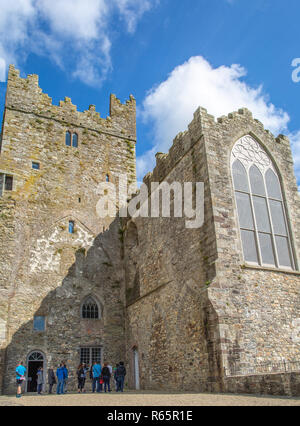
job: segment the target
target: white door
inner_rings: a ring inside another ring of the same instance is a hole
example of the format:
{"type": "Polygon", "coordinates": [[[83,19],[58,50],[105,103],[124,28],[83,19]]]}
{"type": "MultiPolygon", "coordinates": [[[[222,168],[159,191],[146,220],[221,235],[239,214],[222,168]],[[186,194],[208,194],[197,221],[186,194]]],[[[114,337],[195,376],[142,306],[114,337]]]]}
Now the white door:
{"type": "Polygon", "coordinates": [[[134,349],[134,364],[135,382],[135,388],[136,390],[140,390],[139,372],[139,359],[138,350],[136,349],[134,349]]]}

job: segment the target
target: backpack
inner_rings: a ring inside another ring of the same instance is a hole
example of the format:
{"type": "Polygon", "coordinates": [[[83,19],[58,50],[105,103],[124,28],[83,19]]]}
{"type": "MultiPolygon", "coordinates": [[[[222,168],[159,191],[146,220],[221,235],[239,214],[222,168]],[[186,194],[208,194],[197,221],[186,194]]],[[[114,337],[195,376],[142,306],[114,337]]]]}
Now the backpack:
{"type": "Polygon", "coordinates": [[[117,378],[119,376],[125,376],[126,374],[126,370],[124,366],[118,366],[117,371],[116,369],[116,374],[117,378]]]}
{"type": "Polygon", "coordinates": [[[102,371],[102,376],[105,377],[109,377],[110,375],[110,369],[109,371],[108,367],[104,367],[102,371]]]}

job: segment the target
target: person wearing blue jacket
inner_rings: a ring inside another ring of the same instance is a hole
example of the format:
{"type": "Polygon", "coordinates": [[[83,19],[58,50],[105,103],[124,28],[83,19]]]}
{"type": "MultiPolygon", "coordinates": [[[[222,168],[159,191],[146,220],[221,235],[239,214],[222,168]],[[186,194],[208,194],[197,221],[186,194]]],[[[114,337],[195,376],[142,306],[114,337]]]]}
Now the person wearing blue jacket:
{"type": "Polygon", "coordinates": [[[22,394],[22,386],[25,381],[26,368],[24,367],[22,362],[17,366],[16,371],[16,377],[17,389],[17,393],[16,397],[19,398],[21,398],[22,394]]]}
{"type": "Polygon", "coordinates": [[[64,394],[64,390],[65,374],[64,365],[62,364],[59,365],[61,366],[57,369],[56,373],[57,379],[57,395],[62,394],[64,394]]]}
{"type": "Polygon", "coordinates": [[[100,363],[94,362],[92,369],[93,381],[93,386],[92,390],[94,394],[96,389],[97,389],[97,393],[100,393],[102,390],[102,386],[100,383],[101,374],[102,370],[100,363]]]}

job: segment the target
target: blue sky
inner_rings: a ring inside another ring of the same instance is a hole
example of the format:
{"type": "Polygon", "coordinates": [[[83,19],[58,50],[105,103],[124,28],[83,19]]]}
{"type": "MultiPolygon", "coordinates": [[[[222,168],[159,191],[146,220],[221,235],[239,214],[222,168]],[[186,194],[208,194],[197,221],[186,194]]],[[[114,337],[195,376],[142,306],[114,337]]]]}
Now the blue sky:
{"type": "Polygon", "coordinates": [[[300,100],[300,84],[292,81],[292,60],[300,57],[299,29],[300,4],[298,0],[184,0],[30,0],[0,1],[0,115],[3,109],[7,66],[12,62],[20,69],[23,76],[34,73],[39,74],[41,88],[52,97],[55,104],[68,95],[80,110],[84,110],[93,103],[102,116],[108,115],[109,93],[114,93],[124,102],[131,93],[136,97],[138,108],[137,125],[138,129],[137,162],[139,179],[153,167],[155,151],[166,152],[172,143],[172,139],[179,131],[183,131],[191,120],[194,110],[201,105],[214,115],[221,116],[246,105],[274,134],[285,133],[291,138],[298,181],[300,186],[300,118],[298,113],[300,100]]]}

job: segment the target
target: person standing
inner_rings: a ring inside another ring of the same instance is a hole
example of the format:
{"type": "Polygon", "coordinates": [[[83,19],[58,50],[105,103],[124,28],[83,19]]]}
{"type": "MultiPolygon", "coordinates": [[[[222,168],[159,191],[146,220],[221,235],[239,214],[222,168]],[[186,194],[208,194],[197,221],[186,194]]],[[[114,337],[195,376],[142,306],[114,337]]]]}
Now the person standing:
{"type": "Polygon", "coordinates": [[[108,392],[112,391],[110,389],[110,380],[111,374],[107,363],[105,363],[102,371],[102,375],[104,383],[104,389],[105,393],[106,393],[108,389],[108,392]]]}
{"type": "Polygon", "coordinates": [[[63,363],[64,375],[64,393],[67,393],[67,388],[68,378],[69,374],[68,369],[65,363],[63,363]]]}
{"type": "Polygon", "coordinates": [[[92,386],[92,392],[93,390],[93,365],[95,364],[94,362],[89,370],[89,376],[92,386]]]}
{"type": "MultiPolygon", "coordinates": [[[[108,363],[108,368],[110,372],[110,381],[111,379],[111,378],[113,374],[113,367],[109,364],[108,363]]],[[[110,388],[109,392],[111,392],[110,382],[109,383],[109,388],[110,388]]]]}
{"type": "Polygon", "coordinates": [[[100,384],[100,380],[101,376],[102,368],[100,363],[94,362],[92,369],[93,379],[93,385],[92,390],[94,394],[96,389],[97,391],[97,393],[100,393],[102,391],[102,387],[100,384]]]}
{"type": "Polygon", "coordinates": [[[42,393],[44,382],[44,372],[42,367],[41,366],[38,370],[37,375],[37,391],[38,395],[41,395],[42,393]]]}
{"type": "Polygon", "coordinates": [[[57,383],[56,380],[55,374],[53,369],[48,369],[48,378],[49,392],[47,393],[52,394],[52,390],[54,385],[57,383]]]}
{"type": "Polygon", "coordinates": [[[87,374],[86,366],[85,364],[80,364],[78,367],[77,371],[78,385],[78,393],[82,393],[83,391],[85,394],[85,390],[86,372],[87,374]]]}
{"type": "Polygon", "coordinates": [[[21,398],[22,396],[22,386],[26,379],[25,377],[26,371],[27,371],[22,362],[20,362],[16,369],[16,376],[17,392],[16,396],[17,398],[21,398]]]}
{"type": "Polygon", "coordinates": [[[116,380],[117,384],[117,388],[116,392],[121,391],[119,392],[123,392],[124,388],[124,384],[126,373],[126,369],[123,362],[120,362],[119,365],[116,370],[115,375],[116,380]]]}
{"type": "Polygon", "coordinates": [[[56,372],[57,380],[57,395],[64,394],[64,388],[65,374],[63,366],[63,364],[60,364],[60,365],[56,372]]]}
{"type": "Polygon", "coordinates": [[[113,369],[113,374],[115,386],[115,390],[117,393],[118,385],[117,387],[116,375],[116,371],[119,365],[120,364],[116,364],[116,365],[113,369]]]}

